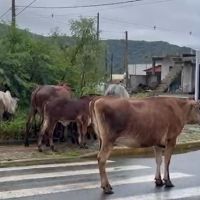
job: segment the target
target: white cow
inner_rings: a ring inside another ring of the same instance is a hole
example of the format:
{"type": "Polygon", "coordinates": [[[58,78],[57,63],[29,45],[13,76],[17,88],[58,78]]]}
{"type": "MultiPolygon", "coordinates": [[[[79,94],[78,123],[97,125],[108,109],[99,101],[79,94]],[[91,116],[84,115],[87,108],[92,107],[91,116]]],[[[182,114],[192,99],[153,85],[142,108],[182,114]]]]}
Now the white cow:
{"type": "Polygon", "coordinates": [[[17,98],[13,98],[11,95],[10,91],[8,91],[4,92],[0,91],[0,119],[1,121],[3,117],[3,113],[6,112],[10,114],[14,114],[17,107],[17,103],[18,99],[17,98]]]}
{"type": "Polygon", "coordinates": [[[106,96],[111,96],[109,95],[114,96],[129,98],[130,97],[129,94],[124,86],[120,84],[110,84],[106,90],[104,94],[106,96]]]}

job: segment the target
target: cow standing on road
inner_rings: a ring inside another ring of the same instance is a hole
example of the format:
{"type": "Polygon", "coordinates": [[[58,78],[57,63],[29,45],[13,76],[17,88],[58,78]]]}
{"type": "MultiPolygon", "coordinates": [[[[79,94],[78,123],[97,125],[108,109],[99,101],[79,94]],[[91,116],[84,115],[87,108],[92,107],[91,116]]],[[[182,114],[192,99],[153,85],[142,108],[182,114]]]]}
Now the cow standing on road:
{"type": "Polygon", "coordinates": [[[173,187],[169,174],[169,168],[171,156],[176,143],[177,136],[180,134],[185,124],[189,124],[200,123],[200,104],[192,100],[180,99],[171,97],[152,97],[141,100],[125,99],[113,97],[102,97],[95,100],[90,103],[90,111],[92,115],[92,120],[96,132],[100,141],[100,150],[98,156],[98,162],[101,180],[101,186],[106,194],[112,194],[112,188],[108,180],[105,168],[106,162],[112,150],[115,143],[124,143],[128,146],[133,147],[149,147],[153,146],[154,148],[157,166],[155,178],[155,182],[156,186],[160,186],[164,185],[167,187],[173,187]],[[162,180],[160,170],[162,159],[162,151],[164,147],[164,183],[162,180]]]}
{"type": "Polygon", "coordinates": [[[85,136],[87,132],[87,127],[90,125],[91,121],[89,114],[89,104],[93,96],[87,96],[83,97],[80,97],[82,98],[76,100],[63,98],[56,98],[46,103],[44,107],[44,117],[42,126],[39,134],[38,145],[38,150],[42,152],[42,138],[46,131],[47,134],[48,132],[49,138],[50,146],[53,151],[54,151],[53,137],[53,133],[56,123],[59,122],[63,124],[65,126],[69,124],[70,122],[74,122],[76,123],[79,135],[79,141],[80,147],[85,147],[85,141],[84,143],[85,136]]]}
{"type": "Polygon", "coordinates": [[[50,101],[56,98],[61,97],[66,99],[70,99],[72,95],[72,90],[70,86],[66,84],[61,84],[63,85],[47,85],[39,86],[32,92],[31,99],[31,106],[30,111],[26,125],[25,140],[25,146],[29,146],[29,134],[31,126],[36,114],[38,113],[42,120],[43,116],[44,107],[46,103],[46,102],[50,101]]]}

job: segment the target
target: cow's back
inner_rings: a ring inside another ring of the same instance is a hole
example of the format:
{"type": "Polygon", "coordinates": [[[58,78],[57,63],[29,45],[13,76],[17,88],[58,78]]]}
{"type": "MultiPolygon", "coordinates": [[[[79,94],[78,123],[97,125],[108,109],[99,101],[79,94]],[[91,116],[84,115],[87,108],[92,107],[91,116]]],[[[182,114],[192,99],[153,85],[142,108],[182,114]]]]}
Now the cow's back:
{"type": "Polygon", "coordinates": [[[45,103],[52,100],[53,99],[58,97],[62,97],[67,99],[71,98],[71,91],[67,90],[68,89],[62,86],[46,85],[43,86],[38,86],[33,92],[31,98],[31,103],[32,107],[33,107],[38,110],[37,111],[41,113],[43,110],[45,103]]]}

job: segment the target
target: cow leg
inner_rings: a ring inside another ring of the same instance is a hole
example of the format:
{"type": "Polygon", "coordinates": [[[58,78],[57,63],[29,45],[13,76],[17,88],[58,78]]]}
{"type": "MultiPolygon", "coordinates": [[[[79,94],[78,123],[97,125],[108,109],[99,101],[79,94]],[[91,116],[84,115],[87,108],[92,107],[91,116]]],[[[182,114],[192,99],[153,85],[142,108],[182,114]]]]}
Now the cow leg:
{"type": "Polygon", "coordinates": [[[164,157],[165,161],[164,174],[164,182],[166,187],[174,187],[174,186],[171,181],[170,178],[169,171],[169,167],[172,153],[176,143],[176,139],[170,139],[172,140],[168,140],[165,149],[166,147],[165,152],[165,159],[164,157]]]}
{"type": "Polygon", "coordinates": [[[52,122],[49,124],[52,124],[48,127],[49,141],[50,147],[52,151],[56,151],[54,146],[53,139],[53,135],[56,124],[56,122],[52,122]]]}
{"type": "Polygon", "coordinates": [[[24,144],[26,147],[29,146],[29,135],[31,126],[33,122],[33,120],[37,111],[32,109],[30,112],[29,117],[28,115],[28,119],[26,125],[25,137],[24,144]]]}
{"type": "Polygon", "coordinates": [[[106,162],[109,157],[113,147],[113,145],[109,143],[106,143],[102,142],[101,148],[98,155],[97,160],[98,158],[98,163],[100,175],[101,181],[101,186],[104,191],[105,194],[111,194],[113,193],[112,188],[108,180],[106,171],[105,166],[106,166],[106,162]]]}
{"type": "Polygon", "coordinates": [[[162,148],[157,146],[154,146],[155,157],[156,161],[156,167],[155,182],[156,186],[161,187],[159,186],[163,186],[163,182],[161,178],[161,174],[160,169],[162,162],[162,148]]]}
{"type": "Polygon", "coordinates": [[[85,149],[88,149],[88,147],[85,141],[85,139],[87,132],[87,123],[82,123],[82,142],[84,146],[85,149]]]}
{"type": "Polygon", "coordinates": [[[38,141],[38,148],[39,152],[42,152],[42,140],[45,133],[49,125],[50,124],[48,119],[44,119],[41,129],[39,134],[38,141]]]}
{"type": "Polygon", "coordinates": [[[77,127],[79,135],[79,139],[78,137],[80,148],[87,148],[85,145],[84,137],[84,133],[82,132],[84,132],[83,128],[84,130],[83,123],[80,121],[77,122],[77,127]]]}

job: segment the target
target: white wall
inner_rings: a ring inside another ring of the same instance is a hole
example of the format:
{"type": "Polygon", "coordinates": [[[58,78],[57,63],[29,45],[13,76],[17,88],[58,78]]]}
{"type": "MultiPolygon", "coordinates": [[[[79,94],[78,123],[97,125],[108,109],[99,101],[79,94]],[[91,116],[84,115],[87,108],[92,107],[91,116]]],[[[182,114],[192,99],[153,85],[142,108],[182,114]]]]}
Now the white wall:
{"type": "Polygon", "coordinates": [[[170,66],[174,66],[174,62],[169,58],[164,58],[162,62],[160,62],[161,66],[161,80],[162,80],[168,75],[170,66]]]}
{"type": "Polygon", "coordinates": [[[146,72],[143,70],[145,70],[152,67],[152,64],[150,63],[148,64],[130,64],[128,65],[128,69],[129,75],[146,75],[146,72]]]}
{"type": "Polygon", "coordinates": [[[144,75],[131,75],[130,77],[130,81],[131,91],[135,91],[137,88],[139,84],[143,84],[146,85],[147,84],[146,81],[146,76],[144,75]]]}
{"type": "Polygon", "coordinates": [[[182,92],[185,93],[193,92],[194,88],[194,80],[195,82],[193,74],[194,73],[193,69],[194,71],[193,67],[194,68],[192,65],[188,64],[186,65],[184,65],[182,72],[182,80],[181,82],[182,92]]]}

